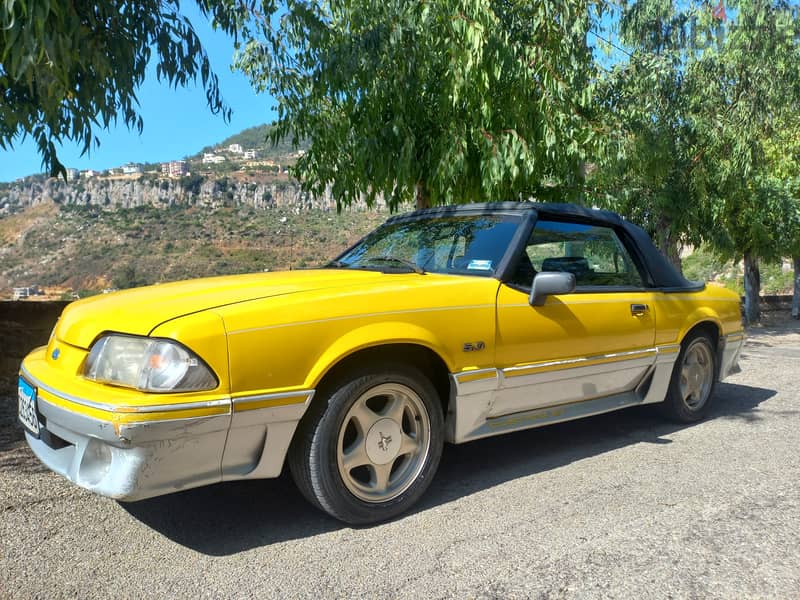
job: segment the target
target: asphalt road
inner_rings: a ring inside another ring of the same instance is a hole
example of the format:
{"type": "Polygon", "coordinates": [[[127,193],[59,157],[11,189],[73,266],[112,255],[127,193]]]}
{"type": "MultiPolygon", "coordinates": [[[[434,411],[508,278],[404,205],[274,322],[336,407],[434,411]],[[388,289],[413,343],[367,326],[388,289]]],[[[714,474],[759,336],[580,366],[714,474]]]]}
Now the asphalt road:
{"type": "Polygon", "coordinates": [[[437,479],[419,507],[410,514],[381,526],[356,529],[342,525],[307,506],[288,479],[224,484],[127,505],[86,493],[40,467],[20,438],[8,409],[0,412],[0,597],[19,598],[260,598],[264,597],[453,598],[607,597],[620,598],[800,598],[800,326],[794,323],[752,331],[742,362],[743,371],[718,387],[710,419],[689,427],[664,423],[649,410],[638,409],[446,448],[437,479]]]}

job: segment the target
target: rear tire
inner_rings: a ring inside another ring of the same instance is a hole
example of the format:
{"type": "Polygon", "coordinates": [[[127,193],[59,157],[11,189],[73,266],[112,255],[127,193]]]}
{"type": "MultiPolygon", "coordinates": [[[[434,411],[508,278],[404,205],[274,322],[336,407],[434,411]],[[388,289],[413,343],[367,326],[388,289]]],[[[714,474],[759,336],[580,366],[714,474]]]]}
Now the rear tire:
{"type": "Polygon", "coordinates": [[[710,407],[717,378],[717,363],[715,347],[710,336],[702,331],[689,335],[683,342],[674,368],[666,397],[661,406],[662,413],[672,420],[683,423],[689,423],[699,421],[705,417],[710,407]]]}
{"type": "Polygon", "coordinates": [[[416,503],[428,487],[440,461],[443,442],[443,421],[441,404],[434,386],[418,369],[410,366],[384,364],[352,372],[316,399],[301,422],[289,451],[288,462],[293,477],[302,494],[313,504],[334,517],[349,524],[360,525],[384,521],[403,513],[416,503]]]}

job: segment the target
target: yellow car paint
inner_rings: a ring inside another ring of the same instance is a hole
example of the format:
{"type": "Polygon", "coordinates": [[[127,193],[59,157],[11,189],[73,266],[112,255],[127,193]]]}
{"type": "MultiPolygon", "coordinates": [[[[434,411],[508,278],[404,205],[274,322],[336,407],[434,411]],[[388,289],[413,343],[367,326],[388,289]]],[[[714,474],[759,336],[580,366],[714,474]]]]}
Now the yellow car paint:
{"type": "MultiPolygon", "coordinates": [[[[699,292],[670,294],[647,292],[611,296],[603,293],[577,293],[550,297],[543,307],[530,307],[526,294],[486,277],[312,270],[216,278],[159,285],[77,301],[66,308],[46,350],[40,349],[25,360],[25,370],[55,389],[78,398],[102,398],[102,403],[119,407],[114,418],[124,422],[163,418],[163,413],[136,414],[137,407],[186,403],[315,388],[326,373],[342,359],[359,350],[389,344],[416,344],[430,349],[442,359],[451,373],[494,367],[502,368],[555,360],[602,355],[613,350],[625,352],[678,343],[699,322],[713,322],[722,335],[741,330],[738,297],[727,290],[710,286],[699,292]],[[176,339],[204,359],[221,382],[218,388],[207,392],[152,394],[90,381],[80,377],[90,345],[108,331],[176,339]],[[645,303],[650,309],[644,317],[631,316],[629,304],[645,303]],[[481,352],[462,352],[463,343],[478,340],[486,344],[481,352]],[[177,309],[190,313],[211,302],[222,306],[170,319],[177,309]],[[50,357],[56,346],[61,350],[57,362],[50,357]]],[[[169,418],[183,418],[215,411],[207,408],[172,412],[169,418]]],[[[108,412],[72,404],[71,409],[99,418],[108,412]]]]}
{"type": "MultiPolygon", "coordinates": [[[[64,311],[47,346],[35,350],[24,359],[20,373],[37,392],[48,434],[64,439],[53,444],[30,435],[28,441],[44,463],[82,486],[112,497],[138,499],[217,481],[278,475],[298,425],[314,402],[328,375],[351,356],[385,347],[420,349],[436,373],[439,396],[445,406],[443,439],[458,443],[521,428],[537,426],[665,399],[683,339],[695,328],[703,325],[718,350],[718,377],[734,371],[743,338],[738,295],[722,288],[687,285],[677,290],[652,288],[609,290],[586,288],[547,297],[541,305],[532,306],[524,286],[504,282],[489,272],[471,274],[466,266],[460,274],[406,272],[397,269],[339,268],[229,276],[164,284],[93,297],[70,304],[64,311]],[[83,374],[93,344],[107,334],[134,335],[176,341],[201,360],[216,377],[217,386],[205,391],[153,393],[87,379],[83,374]]],[[[482,270],[494,262],[479,258],[464,263],[482,270]]]]}

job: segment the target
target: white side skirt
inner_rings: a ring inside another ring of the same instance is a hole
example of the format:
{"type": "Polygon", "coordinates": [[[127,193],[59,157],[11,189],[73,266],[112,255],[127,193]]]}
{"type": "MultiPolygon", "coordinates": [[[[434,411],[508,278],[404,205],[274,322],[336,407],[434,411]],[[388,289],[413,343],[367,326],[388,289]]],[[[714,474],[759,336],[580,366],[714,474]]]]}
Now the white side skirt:
{"type": "Polygon", "coordinates": [[[511,431],[541,426],[614,410],[628,406],[662,401],[666,394],[679,347],[671,345],[631,353],[612,355],[498,370],[492,369],[451,375],[454,393],[447,418],[447,441],[458,443],[511,431]],[[590,360],[594,363],[589,365],[581,364],[590,360]]]}

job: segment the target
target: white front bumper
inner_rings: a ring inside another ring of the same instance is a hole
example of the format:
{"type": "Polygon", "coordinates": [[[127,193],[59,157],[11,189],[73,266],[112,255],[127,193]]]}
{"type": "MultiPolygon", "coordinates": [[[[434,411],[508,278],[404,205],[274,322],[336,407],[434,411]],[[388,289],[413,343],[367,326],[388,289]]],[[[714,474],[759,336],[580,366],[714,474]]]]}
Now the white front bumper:
{"type": "Polygon", "coordinates": [[[230,414],[196,418],[144,423],[127,427],[118,437],[110,424],[72,413],[40,399],[39,410],[46,420],[39,439],[26,434],[28,444],[39,459],[49,468],[90,491],[121,500],[136,500],[221,481],[221,462],[230,423],[230,414]]]}

